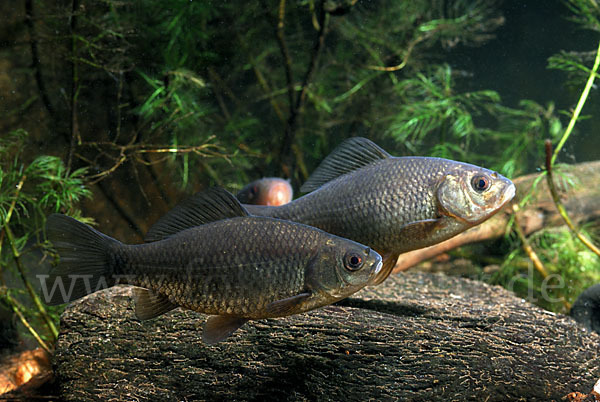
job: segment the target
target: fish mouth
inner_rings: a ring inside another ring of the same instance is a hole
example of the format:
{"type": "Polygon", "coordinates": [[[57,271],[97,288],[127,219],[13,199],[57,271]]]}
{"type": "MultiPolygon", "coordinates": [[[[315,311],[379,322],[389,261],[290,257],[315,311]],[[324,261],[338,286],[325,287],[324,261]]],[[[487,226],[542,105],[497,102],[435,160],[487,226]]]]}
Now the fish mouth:
{"type": "Polygon", "coordinates": [[[375,275],[379,273],[383,265],[383,263],[380,259],[380,261],[378,261],[376,268],[375,266],[374,275],[375,275]]]}
{"type": "Polygon", "coordinates": [[[501,206],[503,206],[507,203],[513,199],[516,194],[516,186],[511,182],[510,186],[505,190],[501,204],[501,206]]]}
{"type": "Polygon", "coordinates": [[[381,260],[377,262],[375,267],[373,271],[371,273],[369,277],[368,282],[369,284],[373,283],[374,279],[376,278],[378,274],[381,270],[383,265],[383,263],[381,260]]]}

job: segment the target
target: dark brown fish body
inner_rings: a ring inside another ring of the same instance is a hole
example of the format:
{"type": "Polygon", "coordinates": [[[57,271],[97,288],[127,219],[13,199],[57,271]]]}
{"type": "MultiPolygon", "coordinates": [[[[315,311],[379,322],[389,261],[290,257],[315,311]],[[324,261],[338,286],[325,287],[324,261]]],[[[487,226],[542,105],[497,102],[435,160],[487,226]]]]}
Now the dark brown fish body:
{"type": "Polygon", "coordinates": [[[234,197],[223,190],[211,190],[196,196],[193,201],[196,221],[203,224],[187,228],[184,215],[178,214],[186,204],[174,209],[168,219],[163,219],[148,233],[149,243],[138,245],[126,245],[64,215],[53,215],[48,218],[47,234],[60,256],[60,264],[51,271],[49,283],[55,287],[50,293],[43,283],[44,298],[48,304],[61,304],[122,282],[144,288],[137,290],[136,316],[141,319],[153,318],[179,306],[212,315],[207,324],[203,335],[207,344],[222,340],[249,319],[279,317],[308,311],[340,300],[359,290],[375,277],[381,266],[381,257],[368,247],[305,225],[283,220],[250,216],[234,197]]]}
{"type": "MultiPolygon", "coordinates": [[[[313,293],[312,297],[297,305],[289,313],[294,314],[310,310],[339,300],[340,294],[328,292],[333,286],[339,286],[342,294],[342,284],[338,285],[333,267],[342,261],[349,244],[366,259],[369,255],[364,253],[366,247],[332,236],[325,232],[282,220],[258,217],[237,217],[202,225],[181,232],[161,241],[138,245],[118,245],[112,251],[120,263],[114,274],[132,276],[127,282],[167,296],[170,302],[183,307],[208,314],[221,315],[233,315],[253,319],[275,317],[266,307],[271,303],[307,292],[313,293]],[[321,285],[326,282],[327,292],[321,285]],[[325,274],[328,271],[332,274],[329,278],[325,274]],[[323,269],[329,263],[331,269],[323,269]]],[[[366,285],[368,275],[363,278],[366,285]]]]}

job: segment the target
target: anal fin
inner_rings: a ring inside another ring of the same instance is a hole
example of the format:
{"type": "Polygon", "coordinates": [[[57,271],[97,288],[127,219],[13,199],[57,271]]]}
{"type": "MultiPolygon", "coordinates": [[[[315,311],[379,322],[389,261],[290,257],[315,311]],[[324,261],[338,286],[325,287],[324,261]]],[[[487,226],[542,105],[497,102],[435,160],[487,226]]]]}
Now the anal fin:
{"type": "Polygon", "coordinates": [[[381,284],[384,280],[388,278],[396,264],[399,257],[399,253],[389,252],[380,253],[382,256],[383,265],[379,273],[375,277],[370,285],[377,285],[381,284]]]}
{"type": "Polygon", "coordinates": [[[210,316],[204,326],[202,337],[204,343],[211,345],[222,341],[228,337],[249,320],[247,318],[228,316],[210,316]]]}
{"type": "Polygon", "coordinates": [[[138,319],[142,320],[146,320],[154,318],[174,309],[178,307],[178,306],[170,302],[166,296],[155,293],[147,289],[141,288],[134,288],[135,310],[135,314],[138,319]]]}

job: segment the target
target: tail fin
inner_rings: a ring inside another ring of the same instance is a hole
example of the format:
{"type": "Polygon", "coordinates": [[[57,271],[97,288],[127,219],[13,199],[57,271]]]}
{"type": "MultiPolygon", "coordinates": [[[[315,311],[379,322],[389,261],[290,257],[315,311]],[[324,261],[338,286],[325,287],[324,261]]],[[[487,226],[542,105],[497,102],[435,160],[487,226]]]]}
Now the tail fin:
{"type": "Polygon", "coordinates": [[[110,244],[121,244],[116,240],[99,232],[87,225],[65,215],[53,214],[47,218],[46,228],[47,236],[59,254],[60,260],[57,266],[52,269],[49,276],[41,280],[43,300],[48,304],[53,305],[67,303],[94,292],[114,285],[113,270],[110,257],[110,244]],[[50,292],[46,286],[50,284],[50,292]]]}

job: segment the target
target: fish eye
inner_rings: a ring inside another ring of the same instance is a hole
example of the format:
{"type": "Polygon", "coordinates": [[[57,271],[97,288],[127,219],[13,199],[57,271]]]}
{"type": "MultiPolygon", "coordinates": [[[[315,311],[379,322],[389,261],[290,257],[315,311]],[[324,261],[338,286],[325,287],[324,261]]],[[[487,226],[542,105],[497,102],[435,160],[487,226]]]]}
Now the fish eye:
{"type": "Polygon", "coordinates": [[[344,256],[344,264],[345,268],[351,271],[355,271],[360,269],[363,265],[364,264],[364,260],[363,258],[360,254],[356,253],[349,253],[344,256]]]}
{"type": "Polygon", "coordinates": [[[475,191],[480,193],[485,191],[486,190],[490,187],[490,180],[487,176],[483,175],[477,175],[472,178],[471,183],[472,186],[475,191]]]}

